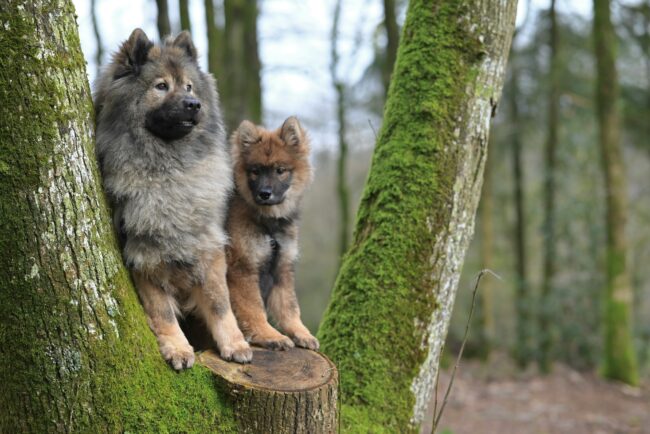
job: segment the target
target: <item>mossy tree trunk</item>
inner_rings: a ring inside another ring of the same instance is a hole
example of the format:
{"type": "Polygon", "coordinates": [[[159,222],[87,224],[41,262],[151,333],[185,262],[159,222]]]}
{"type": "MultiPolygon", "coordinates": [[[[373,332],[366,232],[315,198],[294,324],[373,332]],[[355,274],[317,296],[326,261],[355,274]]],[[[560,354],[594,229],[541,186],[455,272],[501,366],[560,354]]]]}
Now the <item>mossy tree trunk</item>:
{"type": "Polygon", "coordinates": [[[93,109],[71,0],[38,1],[8,0],[0,10],[0,88],[0,252],[0,385],[0,432],[143,432],[234,431],[231,412],[215,389],[213,374],[200,366],[178,375],[164,363],[117,249],[94,158],[93,109]]]}
{"type": "Polygon", "coordinates": [[[559,100],[560,96],[559,79],[558,42],[559,35],[557,21],[555,0],[551,0],[549,15],[550,28],[549,33],[549,50],[550,54],[549,65],[549,82],[547,132],[545,155],[544,217],[543,231],[544,246],[543,279],[540,298],[539,327],[539,341],[538,362],[541,372],[548,373],[551,369],[551,353],[554,339],[553,308],[552,304],[554,280],[556,269],[556,256],[555,205],[558,135],[559,119],[559,100]]]}
{"type": "Polygon", "coordinates": [[[330,75],[334,88],[336,96],[336,115],[338,126],[337,138],[338,142],[338,152],[336,186],[337,195],[339,206],[339,256],[342,257],[347,250],[349,242],[350,212],[349,200],[349,191],[347,181],[347,168],[348,146],[346,138],[346,87],[344,82],[338,77],[339,57],[338,45],[339,37],[339,29],[342,0],[337,0],[333,15],[333,20],[330,43],[330,75]]]}
{"type": "Polygon", "coordinates": [[[622,381],[634,385],[639,384],[638,371],[632,331],[632,314],[633,294],[627,258],[628,246],[626,238],[627,198],[625,175],[625,167],[622,154],[618,102],[619,90],[615,59],[616,36],[611,21],[609,0],[594,0],[594,23],[595,53],[597,65],[597,82],[596,97],[603,171],[605,176],[607,244],[607,284],[605,294],[605,332],[603,373],[605,377],[622,381]]]}
{"type": "Polygon", "coordinates": [[[437,373],[441,349],[446,336],[464,255],[473,232],[475,214],[481,188],[490,119],[499,99],[516,14],[516,2],[476,0],[412,0],[409,4],[380,134],[359,211],[353,241],[343,261],[329,306],[319,332],[323,350],[339,367],[342,395],[342,429],[346,432],[400,432],[417,429],[423,418],[437,373]]]}

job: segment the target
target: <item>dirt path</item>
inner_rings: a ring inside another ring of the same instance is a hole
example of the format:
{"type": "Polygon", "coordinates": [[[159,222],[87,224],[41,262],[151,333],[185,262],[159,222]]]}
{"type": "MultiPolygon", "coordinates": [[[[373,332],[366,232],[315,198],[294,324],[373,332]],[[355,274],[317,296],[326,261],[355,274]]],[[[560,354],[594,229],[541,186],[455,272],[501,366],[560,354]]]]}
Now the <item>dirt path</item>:
{"type": "MultiPolygon", "coordinates": [[[[552,374],[546,377],[530,374],[522,374],[517,378],[509,378],[475,362],[463,362],[454,382],[454,386],[437,433],[454,434],[565,434],[627,434],[650,433],[650,385],[646,384],[640,388],[632,388],[616,383],[605,382],[592,374],[579,373],[563,366],[556,366],[552,374]]],[[[438,395],[441,401],[449,379],[449,369],[441,377],[438,395]]],[[[430,434],[433,404],[422,432],[430,434]]]]}

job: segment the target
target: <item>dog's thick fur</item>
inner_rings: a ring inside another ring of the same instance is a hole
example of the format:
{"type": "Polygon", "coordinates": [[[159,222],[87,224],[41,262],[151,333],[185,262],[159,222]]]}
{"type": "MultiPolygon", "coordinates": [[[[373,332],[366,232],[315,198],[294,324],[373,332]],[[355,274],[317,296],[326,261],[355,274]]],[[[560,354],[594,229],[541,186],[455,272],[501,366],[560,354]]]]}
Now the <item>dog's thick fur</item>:
{"type": "Polygon", "coordinates": [[[97,153],[105,188],[114,211],[114,221],[121,240],[125,262],[130,269],[150,325],[158,340],[163,357],[176,369],[192,366],[194,359],[193,350],[180,328],[176,317],[178,313],[195,310],[205,321],[224,358],[241,362],[251,361],[252,352],[237,325],[231,309],[226,283],[225,247],[228,239],[224,227],[228,201],[232,190],[232,172],[214,79],[199,69],[196,52],[189,33],[183,32],[159,46],[152,44],[142,30],[135,29],[96,82],[95,103],[97,122],[97,153]]]}
{"type": "Polygon", "coordinates": [[[319,343],[302,323],[294,285],[294,266],[298,253],[298,233],[297,220],[299,203],[305,189],[311,181],[312,171],[309,161],[309,141],[296,117],[289,117],[278,130],[268,131],[247,121],[243,122],[233,134],[231,144],[236,189],[227,218],[227,228],[232,241],[227,248],[228,272],[227,276],[232,306],[241,329],[249,342],[273,349],[286,349],[295,345],[318,350],[319,343]],[[267,309],[276,324],[288,337],[282,334],[269,324],[266,313],[267,309]]]}

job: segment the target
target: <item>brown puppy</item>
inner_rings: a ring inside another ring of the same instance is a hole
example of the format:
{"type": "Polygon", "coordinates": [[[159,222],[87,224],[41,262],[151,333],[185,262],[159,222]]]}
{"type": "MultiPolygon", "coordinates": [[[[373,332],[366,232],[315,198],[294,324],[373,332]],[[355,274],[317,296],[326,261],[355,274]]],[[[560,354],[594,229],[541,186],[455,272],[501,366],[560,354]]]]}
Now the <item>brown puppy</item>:
{"type": "Polygon", "coordinates": [[[241,329],[249,342],[273,349],[287,349],[296,345],[311,349],[318,349],[319,342],[302,323],[294,286],[294,266],[298,253],[298,231],[297,222],[299,201],[305,189],[311,181],[312,171],[309,161],[309,143],[305,132],[295,117],[289,117],[279,130],[269,131],[245,120],[234,133],[231,140],[236,192],[232,200],[226,224],[231,240],[227,250],[228,271],[227,277],[232,307],[241,329]],[[278,327],[292,339],[280,333],[267,322],[266,310],[278,327]]]}

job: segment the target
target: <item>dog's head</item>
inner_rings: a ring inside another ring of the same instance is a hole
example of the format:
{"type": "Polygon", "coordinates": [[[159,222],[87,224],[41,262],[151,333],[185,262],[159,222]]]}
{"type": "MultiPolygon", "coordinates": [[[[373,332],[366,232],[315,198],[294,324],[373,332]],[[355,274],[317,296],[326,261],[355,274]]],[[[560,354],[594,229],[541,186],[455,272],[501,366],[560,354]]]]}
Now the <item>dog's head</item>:
{"type": "Polygon", "coordinates": [[[116,113],[112,116],[127,116],[151,134],[165,141],[173,141],[184,137],[200,126],[213,103],[210,99],[215,99],[214,84],[212,77],[200,71],[197,60],[197,53],[189,33],[184,31],[174,38],[169,38],[161,45],[154,45],[141,29],[135,29],[113,57],[112,62],[101,77],[96,97],[96,111],[100,112],[106,104],[129,112],[121,114],[116,113]]]}
{"type": "Polygon", "coordinates": [[[235,168],[235,180],[237,189],[247,202],[256,207],[263,215],[275,217],[284,217],[294,212],[299,199],[311,180],[312,171],[309,162],[309,139],[296,117],[289,117],[278,130],[272,131],[259,127],[248,121],[243,121],[232,137],[232,151],[235,168]]]}

